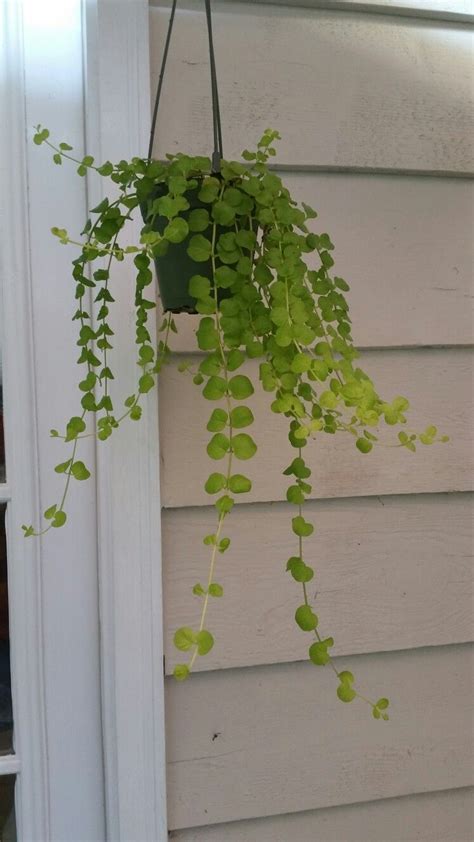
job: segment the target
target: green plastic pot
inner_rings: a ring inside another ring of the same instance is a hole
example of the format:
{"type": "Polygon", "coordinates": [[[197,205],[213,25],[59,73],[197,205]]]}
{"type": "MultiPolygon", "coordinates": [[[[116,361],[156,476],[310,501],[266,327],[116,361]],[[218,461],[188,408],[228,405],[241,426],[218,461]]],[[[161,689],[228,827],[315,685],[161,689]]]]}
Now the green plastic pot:
{"type": "MultiPolygon", "coordinates": [[[[196,299],[190,295],[188,290],[190,278],[194,275],[199,274],[212,279],[212,265],[211,260],[198,263],[191,259],[187,253],[187,249],[190,238],[193,234],[189,233],[185,240],[177,244],[169,243],[165,253],[154,258],[157,276],[159,292],[164,312],[183,313],[196,313],[196,299]]],[[[186,192],[185,196],[190,206],[188,210],[181,212],[180,216],[186,220],[192,210],[203,208],[209,210],[209,206],[198,199],[199,187],[194,189],[186,192]]],[[[154,201],[167,193],[166,185],[158,184],[146,202],[141,204],[142,218],[147,222],[148,211],[154,201]]],[[[166,217],[156,216],[153,222],[153,230],[162,234],[169,221],[166,217]]],[[[227,289],[221,289],[218,294],[219,300],[228,297],[230,293],[227,289]]],[[[210,241],[212,236],[212,227],[207,231],[202,232],[202,236],[210,241]]],[[[229,230],[218,225],[217,236],[229,230]]]]}

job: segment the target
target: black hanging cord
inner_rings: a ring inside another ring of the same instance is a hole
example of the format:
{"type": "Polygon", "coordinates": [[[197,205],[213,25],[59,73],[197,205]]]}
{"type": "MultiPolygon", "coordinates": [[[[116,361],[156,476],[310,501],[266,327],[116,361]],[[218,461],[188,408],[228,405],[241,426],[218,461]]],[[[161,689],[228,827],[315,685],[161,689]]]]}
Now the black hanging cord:
{"type": "Polygon", "coordinates": [[[212,104],[214,144],[214,148],[212,158],[212,170],[217,173],[220,169],[220,162],[223,156],[222,131],[221,126],[219,100],[218,96],[217,77],[213,43],[211,9],[211,0],[205,0],[205,4],[208,34],[209,46],[212,104]]]}
{"type": "Polygon", "coordinates": [[[151,159],[152,154],[155,130],[158,110],[161,94],[165,69],[167,60],[173,25],[176,10],[177,0],[173,0],[164,49],[158,82],[152,119],[148,155],[148,159],[151,159]]]}
{"type": "MultiPolygon", "coordinates": [[[[205,0],[205,6],[209,46],[213,128],[214,149],[212,155],[212,172],[219,172],[223,151],[222,134],[215,59],[213,42],[211,8],[211,0],[205,0]]],[[[152,118],[148,155],[148,159],[151,159],[159,104],[162,90],[164,74],[168,55],[176,8],[178,0],[173,0],[166,38],[158,82],[152,118]]]]}

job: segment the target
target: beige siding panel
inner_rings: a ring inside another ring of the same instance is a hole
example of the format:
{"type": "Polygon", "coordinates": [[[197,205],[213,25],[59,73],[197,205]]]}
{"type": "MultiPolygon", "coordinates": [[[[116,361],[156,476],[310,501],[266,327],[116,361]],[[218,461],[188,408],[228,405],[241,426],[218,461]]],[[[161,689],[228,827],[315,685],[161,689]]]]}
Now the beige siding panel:
{"type": "MultiPolygon", "coordinates": [[[[472,641],[473,637],[472,588],[473,519],[472,494],[376,498],[308,503],[308,516],[316,523],[316,531],[305,543],[307,562],[315,565],[316,577],[308,586],[310,598],[314,599],[323,637],[331,633],[337,642],[333,654],[342,655],[472,641]]],[[[226,555],[219,558],[215,580],[224,586],[224,598],[212,600],[207,625],[215,637],[215,648],[204,658],[198,659],[197,667],[202,670],[304,660],[312,638],[298,629],[292,618],[302,599],[301,587],[285,571],[286,559],[298,551],[289,521],[291,510],[287,504],[240,506],[229,519],[225,531],[233,541],[226,555]]],[[[172,642],[175,629],[183,625],[198,626],[201,600],[190,592],[194,583],[207,581],[209,550],[202,543],[202,536],[215,530],[215,513],[212,508],[165,510],[163,521],[165,644],[167,672],[181,659],[172,642]]]]}
{"type": "MultiPolygon", "coordinates": [[[[460,179],[364,175],[299,173],[281,174],[295,199],[312,204],[320,214],[313,226],[317,232],[328,231],[335,243],[336,274],[345,278],[352,287],[348,296],[354,328],[354,341],[360,347],[382,347],[455,345],[472,343],[474,334],[473,289],[474,246],[472,234],[474,230],[474,181],[460,179]]],[[[175,351],[190,353],[196,349],[195,331],[199,322],[199,316],[182,315],[176,318],[179,334],[171,338],[175,351]]]]}
{"type": "MultiPolygon", "coordinates": [[[[322,8],[329,9],[363,11],[392,14],[413,15],[451,20],[474,21],[474,9],[472,0],[260,0],[258,2],[273,5],[282,5],[290,8],[295,7],[322,8]]],[[[158,0],[153,0],[152,5],[161,5],[158,0]]],[[[253,2],[253,0],[246,0],[246,2],[253,2]]]]}
{"type": "MultiPolygon", "coordinates": [[[[472,34],[467,26],[386,16],[225,2],[214,6],[215,42],[223,120],[224,150],[227,157],[238,157],[244,148],[255,145],[262,131],[270,125],[279,129],[282,135],[277,162],[307,166],[343,166],[410,170],[468,172],[473,170],[472,118],[472,34]]],[[[202,11],[178,10],[159,119],[155,155],[184,150],[199,154],[211,153],[210,90],[205,21],[202,11]]],[[[152,87],[156,86],[169,12],[166,8],[154,7],[150,11],[152,87]]]]}
{"type": "MultiPolygon", "coordinates": [[[[377,447],[368,455],[362,455],[355,447],[352,436],[340,433],[334,436],[321,433],[305,448],[305,457],[314,470],[312,481],[314,498],[345,497],[472,490],[472,352],[467,349],[412,351],[380,351],[362,353],[361,362],[387,399],[403,394],[412,402],[409,429],[422,430],[430,423],[435,423],[441,431],[453,437],[448,444],[425,447],[420,445],[415,455],[401,448],[377,447]]],[[[171,363],[161,375],[160,387],[162,482],[163,504],[168,507],[207,505],[210,500],[203,487],[205,478],[222,463],[209,459],[205,448],[210,436],[205,427],[214,404],[204,399],[188,374],[179,373],[175,363],[171,363]]],[[[253,480],[253,490],[241,502],[261,502],[285,499],[288,481],[281,473],[295,455],[287,440],[287,419],[271,412],[269,408],[270,399],[257,382],[255,393],[249,401],[257,421],[251,429],[260,449],[250,463],[242,462],[242,468],[253,480]]],[[[383,443],[397,442],[395,429],[385,427],[380,436],[383,443]]],[[[258,361],[252,361],[243,371],[258,379],[258,361]]]]}
{"type": "Polygon", "coordinates": [[[177,842],[297,842],[400,842],[468,842],[474,838],[473,807],[473,791],[470,787],[454,790],[416,795],[300,813],[173,832],[170,838],[177,842]]]}
{"type": "Polygon", "coordinates": [[[169,829],[173,829],[284,813],[472,785],[472,648],[465,646],[356,657],[349,664],[337,661],[338,670],[350,666],[357,678],[359,687],[372,695],[386,694],[391,697],[392,717],[389,723],[374,721],[365,703],[339,704],[335,694],[335,677],[330,669],[316,668],[308,663],[198,674],[183,684],[167,679],[169,829]]]}

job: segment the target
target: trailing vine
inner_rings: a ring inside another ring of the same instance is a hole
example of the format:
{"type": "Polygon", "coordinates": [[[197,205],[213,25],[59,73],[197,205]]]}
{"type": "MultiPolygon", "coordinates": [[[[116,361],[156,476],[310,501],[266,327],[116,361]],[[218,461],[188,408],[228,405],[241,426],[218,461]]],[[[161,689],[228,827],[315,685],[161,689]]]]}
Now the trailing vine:
{"type": "Polygon", "coordinates": [[[296,549],[285,565],[290,576],[301,588],[301,604],[296,608],[295,622],[311,639],[308,650],[309,661],[318,666],[330,665],[337,679],[337,697],[347,703],[358,697],[370,705],[374,718],[388,720],[388,698],[372,701],[358,691],[352,672],[338,669],[330,653],[335,641],[321,631],[315,608],[309,601],[307,584],[315,577],[304,543],[315,527],[305,516],[305,502],[312,493],[310,468],[303,454],[309,440],[322,434],[349,434],[362,455],[381,445],[378,429],[381,423],[399,429],[393,445],[414,452],[418,443],[425,445],[449,440],[430,425],[422,434],[406,431],[408,401],[399,395],[389,402],[381,397],[367,374],[356,363],[358,355],[352,341],[346,281],[334,274],[333,244],[328,234],[309,230],[317,214],[308,204],[297,205],[278,175],[268,167],[279,133],[267,129],[254,152],[245,150],[241,162],[222,161],[219,174],[212,173],[210,159],[177,154],[162,162],[140,158],[97,166],[91,156],[76,159],[68,143],[52,144],[48,130],[37,126],[33,142],[51,147],[55,164],[73,160],[81,177],[90,169],[113,182],[115,199],[106,198],[93,210],[78,241],[62,228],[51,229],[62,244],[73,246],[80,254],[71,262],[77,308],[72,319],[78,322],[79,363],[85,376],[79,381],[80,409],[68,421],[63,432],[52,430],[51,435],[71,445],[69,458],[54,468],[66,477],[60,500],[44,511],[44,528],[22,527],[26,536],[38,535],[65,524],[67,517],[65,507],[72,479],[82,481],[91,476],[87,466],[77,458],[81,440],[92,435],[106,441],[126,418],[138,422],[142,413],[142,398],[154,387],[163,365],[171,358],[170,335],[177,330],[172,313],[167,313],[160,327],[158,343],[153,344],[147,321],[156,303],[145,294],[153,279],[151,264],[166,255],[178,247],[196,264],[195,274],[186,279],[194,310],[201,316],[196,335],[198,349],[203,355],[196,372],[180,363],[180,371],[190,373],[203,398],[217,405],[209,413],[207,455],[225,467],[210,473],[203,488],[215,500],[216,530],[203,538],[211,553],[205,584],[195,583],[191,591],[202,601],[198,624],[179,627],[174,636],[175,647],[189,658],[173,668],[178,681],[188,677],[198,657],[209,653],[215,640],[207,627],[210,602],[224,594],[217,578],[219,556],[229,549],[230,539],[224,535],[224,524],[238,496],[249,492],[253,483],[235,464],[253,458],[258,446],[247,430],[255,420],[246,400],[254,393],[254,383],[240,369],[246,361],[260,360],[259,377],[263,390],[271,395],[271,411],[287,418],[289,441],[296,455],[283,472],[290,482],[285,496],[295,512],[290,521],[296,549]],[[136,350],[138,371],[135,392],[124,399],[121,411],[117,413],[110,392],[113,327],[110,318],[114,300],[111,280],[113,264],[132,258],[136,270],[135,291],[136,350]],[[138,243],[126,245],[122,240],[127,223],[138,209],[145,219],[138,243]],[[96,313],[85,310],[86,290],[91,289],[96,313]]]}

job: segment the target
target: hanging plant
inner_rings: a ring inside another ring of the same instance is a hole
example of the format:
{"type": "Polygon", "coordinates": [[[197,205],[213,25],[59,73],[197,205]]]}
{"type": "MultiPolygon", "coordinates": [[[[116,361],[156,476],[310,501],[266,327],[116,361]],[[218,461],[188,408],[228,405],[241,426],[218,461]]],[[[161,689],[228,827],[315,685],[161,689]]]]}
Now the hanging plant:
{"type": "MultiPolygon", "coordinates": [[[[333,244],[328,234],[311,230],[317,213],[308,205],[299,206],[268,162],[275,156],[276,131],[266,130],[255,151],[244,150],[241,161],[225,161],[222,156],[214,67],[213,85],[215,153],[212,159],[181,154],[169,155],[164,163],[148,157],[97,166],[91,156],[76,160],[68,143],[52,144],[48,130],[38,125],[33,142],[51,147],[55,164],[73,160],[81,177],[90,169],[112,182],[112,194],[92,210],[80,240],[73,239],[64,228],[51,229],[62,244],[74,246],[77,255],[72,262],[80,354],[77,362],[82,369],[80,410],[68,420],[64,430],[50,433],[70,446],[68,457],[54,469],[66,479],[61,499],[45,511],[44,529],[23,526],[26,537],[41,534],[66,524],[66,499],[72,480],[85,481],[91,474],[79,457],[80,440],[90,435],[106,441],[125,420],[140,420],[144,396],[155,387],[159,374],[171,355],[170,337],[177,330],[173,312],[194,312],[201,316],[196,334],[197,348],[204,356],[195,370],[185,362],[179,367],[210,404],[207,453],[215,466],[203,484],[216,509],[216,530],[203,538],[211,556],[205,583],[192,584],[192,594],[202,602],[198,622],[178,628],[173,639],[177,649],[187,655],[173,668],[177,680],[187,679],[198,657],[206,655],[215,643],[207,621],[211,602],[224,594],[218,579],[218,560],[231,546],[223,528],[237,498],[249,492],[252,484],[244,465],[257,453],[257,443],[249,432],[255,418],[246,401],[260,385],[268,395],[271,408],[286,423],[295,458],[281,469],[288,480],[287,501],[295,509],[289,525],[294,537],[294,555],[284,561],[289,577],[301,588],[294,621],[309,638],[308,657],[315,666],[329,665],[336,675],[338,699],[347,703],[358,697],[368,704],[375,719],[388,719],[388,698],[370,700],[359,692],[352,672],[337,669],[330,653],[335,641],[319,625],[317,613],[309,598],[308,583],[315,577],[312,562],[305,552],[305,541],[315,529],[305,515],[305,502],[312,493],[310,465],[304,455],[308,440],[330,434],[351,436],[363,459],[379,442],[379,424],[398,429],[393,446],[415,452],[418,441],[424,445],[449,440],[430,425],[420,434],[405,431],[409,403],[404,397],[382,398],[368,375],[356,364],[358,354],[352,343],[346,281],[334,273],[333,244]],[[114,261],[132,260],[136,271],[135,294],[137,381],[135,392],[125,397],[121,410],[111,399],[110,381],[121,374],[112,368],[114,291],[111,276],[114,261]],[[153,281],[152,263],[156,264],[160,296],[165,314],[155,345],[148,325],[156,304],[147,292],[153,281]],[[125,244],[126,222],[141,213],[144,221],[138,242],[125,244]],[[240,371],[247,360],[259,360],[259,385],[240,371]],[[85,309],[86,290],[91,290],[96,306],[94,314],[85,309]]],[[[212,40],[208,16],[212,67],[212,40]]],[[[154,121],[162,80],[161,72],[154,121]]]]}

